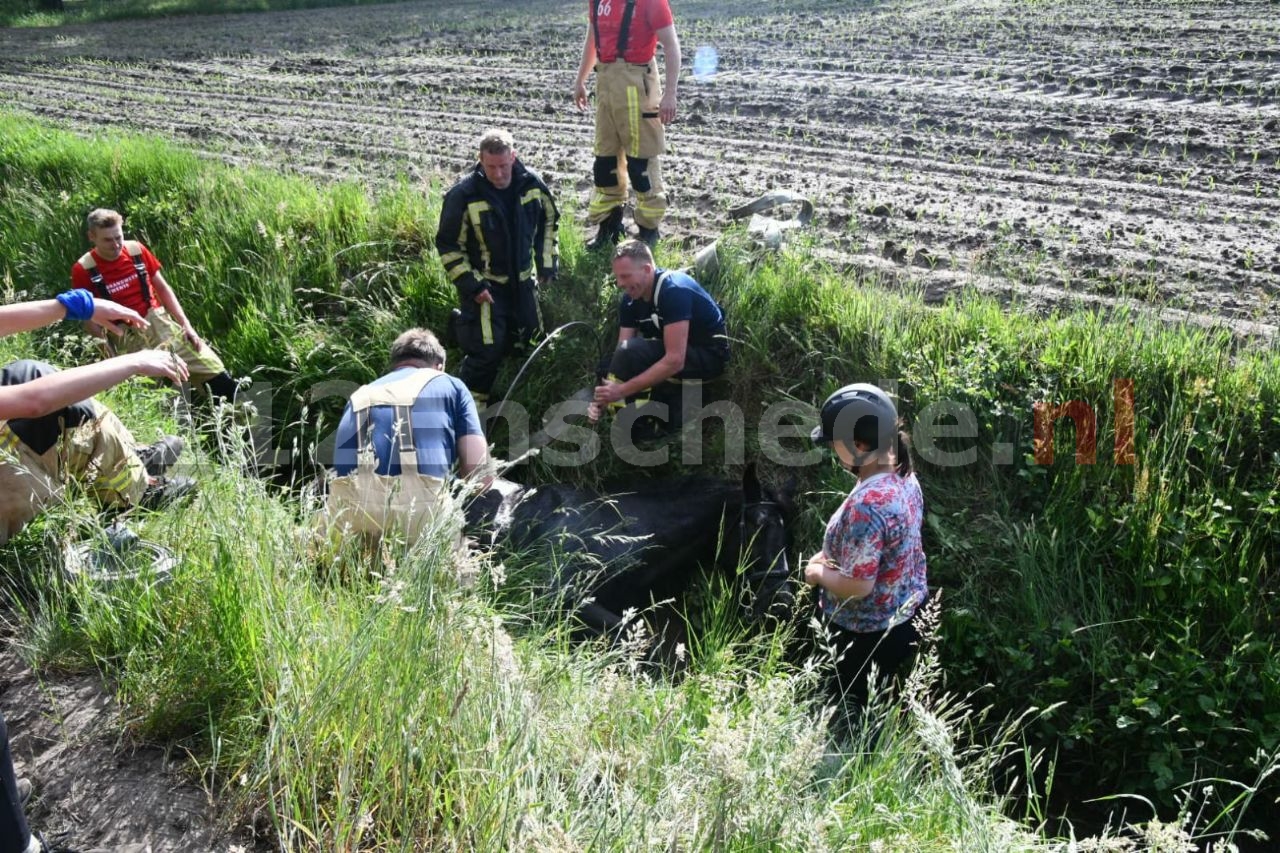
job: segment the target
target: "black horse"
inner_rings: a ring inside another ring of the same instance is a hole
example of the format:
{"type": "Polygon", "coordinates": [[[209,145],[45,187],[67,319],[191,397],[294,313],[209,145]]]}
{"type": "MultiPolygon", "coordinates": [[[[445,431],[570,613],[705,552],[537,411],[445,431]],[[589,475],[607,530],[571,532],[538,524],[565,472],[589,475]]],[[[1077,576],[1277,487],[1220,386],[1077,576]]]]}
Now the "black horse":
{"type": "Polygon", "coordinates": [[[654,603],[680,596],[701,567],[735,571],[745,618],[760,625],[786,616],[793,600],[785,519],[788,507],[786,497],[760,485],[752,465],[740,483],[697,475],[666,481],[641,480],[604,494],[560,484],[527,487],[502,479],[468,506],[468,531],[486,544],[520,553],[534,552],[557,566],[551,574],[552,591],[583,634],[617,636],[628,621],[628,613],[647,611],[654,603]]]}

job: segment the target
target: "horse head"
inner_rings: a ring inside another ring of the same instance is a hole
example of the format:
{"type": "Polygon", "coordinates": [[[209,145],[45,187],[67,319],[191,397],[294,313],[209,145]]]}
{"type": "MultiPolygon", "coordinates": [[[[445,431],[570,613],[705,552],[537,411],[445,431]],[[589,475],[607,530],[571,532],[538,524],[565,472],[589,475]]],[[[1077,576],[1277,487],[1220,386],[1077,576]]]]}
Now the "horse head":
{"type": "Polygon", "coordinates": [[[754,462],[744,472],[742,486],[742,501],[737,528],[736,548],[727,549],[730,559],[737,558],[736,568],[744,585],[742,605],[742,614],[748,621],[772,625],[790,613],[795,594],[789,559],[791,543],[787,523],[793,514],[794,482],[780,489],[766,486],[759,481],[754,462]]]}

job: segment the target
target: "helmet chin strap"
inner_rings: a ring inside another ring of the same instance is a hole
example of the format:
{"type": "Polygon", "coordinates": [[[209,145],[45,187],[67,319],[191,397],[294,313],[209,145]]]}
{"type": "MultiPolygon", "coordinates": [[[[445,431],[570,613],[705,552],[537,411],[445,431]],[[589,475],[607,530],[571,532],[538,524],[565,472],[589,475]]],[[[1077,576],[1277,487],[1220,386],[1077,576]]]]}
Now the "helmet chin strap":
{"type": "Polygon", "coordinates": [[[861,451],[853,446],[846,445],[849,449],[851,457],[850,461],[846,464],[843,459],[839,459],[840,464],[848,471],[856,475],[859,474],[860,468],[874,461],[876,451],[861,451]]]}

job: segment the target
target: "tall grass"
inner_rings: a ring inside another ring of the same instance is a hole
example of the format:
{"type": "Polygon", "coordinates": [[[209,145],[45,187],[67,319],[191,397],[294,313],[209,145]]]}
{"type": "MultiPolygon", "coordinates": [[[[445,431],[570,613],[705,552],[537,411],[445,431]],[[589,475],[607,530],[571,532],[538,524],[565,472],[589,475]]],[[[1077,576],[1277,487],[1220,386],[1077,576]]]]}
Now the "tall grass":
{"type": "MultiPolygon", "coordinates": [[[[570,647],[520,595],[502,595],[459,586],[437,547],[318,556],[291,533],[306,511],[257,484],[208,467],[197,507],[150,520],[148,534],[180,546],[185,560],[175,582],[135,601],[49,583],[29,618],[47,660],[101,665],[117,679],[143,733],[198,744],[212,781],[270,807],[287,848],[576,847],[848,848],[879,840],[922,849],[963,849],[975,837],[1007,850],[1043,843],[998,816],[999,797],[984,792],[989,778],[1045,778],[1026,758],[968,750],[969,731],[1004,743],[1009,737],[923,687],[914,702],[881,711],[879,743],[832,746],[810,692],[812,674],[717,616],[714,590],[699,624],[722,626],[692,650],[689,677],[677,683],[643,676],[628,653],[570,647]]],[[[939,654],[946,688],[995,708],[991,720],[1024,718],[1030,753],[1055,756],[1057,797],[1126,791],[1152,798],[1164,819],[1193,807],[1186,793],[1198,778],[1242,779],[1193,806],[1221,828],[1257,798],[1274,798],[1280,699],[1275,639],[1280,360],[1273,345],[1237,343],[1224,332],[1165,327],[1139,314],[1021,314],[969,293],[940,309],[812,262],[802,249],[759,260],[732,234],[722,246],[723,274],[711,286],[727,307],[736,355],[724,388],[746,413],[748,451],[760,450],[759,414],[782,398],[812,405],[845,381],[893,379],[918,436],[934,403],[972,414],[973,435],[940,437],[934,451],[974,452],[959,466],[922,452],[931,581],[944,591],[939,654]],[[1083,400],[1098,414],[1098,462],[1075,464],[1068,420],[1054,429],[1055,462],[1034,461],[1033,406],[1083,400]],[[1133,380],[1135,464],[1115,463],[1113,382],[1133,380]]],[[[369,191],[217,166],[156,142],[114,137],[83,139],[11,118],[0,128],[0,274],[9,290],[45,297],[60,288],[83,245],[79,222],[91,206],[115,206],[129,217],[127,230],[155,248],[196,324],[218,346],[235,373],[273,382],[277,436],[304,454],[330,429],[343,398],[316,396],[323,381],[365,382],[377,373],[388,341],[407,324],[442,325],[453,297],[429,245],[439,202],[432,190],[404,185],[369,191]]],[[[536,414],[589,380],[615,298],[570,223],[561,280],[547,293],[556,320],[587,319],[598,334],[565,334],[513,395],[536,414]]],[[[849,480],[828,464],[768,473],[799,476],[802,499],[796,537],[807,554],[849,480]]],[[[521,476],[592,482],[639,474],[608,453],[578,469],[534,461],[521,476]]],[[[129,388],[111,397],[156,431],[156,398],[129,388]]],[[[708,466],[734,468],[725,438],[710,426],[708,466]]],[[[84,349],[56,332],[34,345],[73,361],[84,349]]],[[[18,542],[25,568],[40,559],[39,528],[18,542]]],[[[1028,797],[1032,815],[1048,822],[1059,804],[1028,797]]],[[[50,537],[70,520],[50,519],[50,537]]]]}

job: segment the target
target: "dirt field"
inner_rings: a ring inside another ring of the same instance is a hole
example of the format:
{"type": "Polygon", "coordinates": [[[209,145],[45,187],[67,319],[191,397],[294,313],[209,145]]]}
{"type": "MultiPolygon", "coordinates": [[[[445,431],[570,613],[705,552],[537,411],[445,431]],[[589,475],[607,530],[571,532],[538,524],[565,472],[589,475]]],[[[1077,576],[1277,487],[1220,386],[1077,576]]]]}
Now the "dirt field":
{"type": "MultiPolygon", "coordinates": [[[[817,202],[821,244],[839,258],[921,290],[930,301],[967,284],[1007,295],[1036,307],[1077,296],[1092,303],[1135,300],[1160,306],[1167,316],[1225,319],[1240,331],[1271,336],[1280,322],[1280,18],[1272,2],[1157,3],[906,0],[900,3],[692,1],[676,3],[687,71],[664,171],[674,194],[669,233],[699,246],[727,224],[726,210],[774,187],[807,193],[817,202]],[[688,74],[698,47],[718,49],[718,75],[702,82],[688,74]]],[[[581,2],[456,0],[352,9],[115,23],[73,28],[0,32],[0,93],[15,108],[84,128],[113,126],[168,135],[235,162],[262,163],[329,175],[451,177],[467,164],[478,129],[504,123],[517,134],[522,158],[583,202],[589,189],[591,122],[568,98],[586,24],[581,2]]]]}
{"type": "Polygon", "coordinates": [[[255,843],[244,828],[232,835],[226,819],[218,819],[208,796],[183,776],[191,768],[185,753],[168,755],[156,748],[122,741],[120,711],[93,675],[39,677],[23,663],[2,626],[4,637],[0,652],[0,704],[8,729],[16,772],[34,783],[33,795],[25,810],[32,828],[58,847],[93,853],[242,853],[269,848],[255,843]]]}

